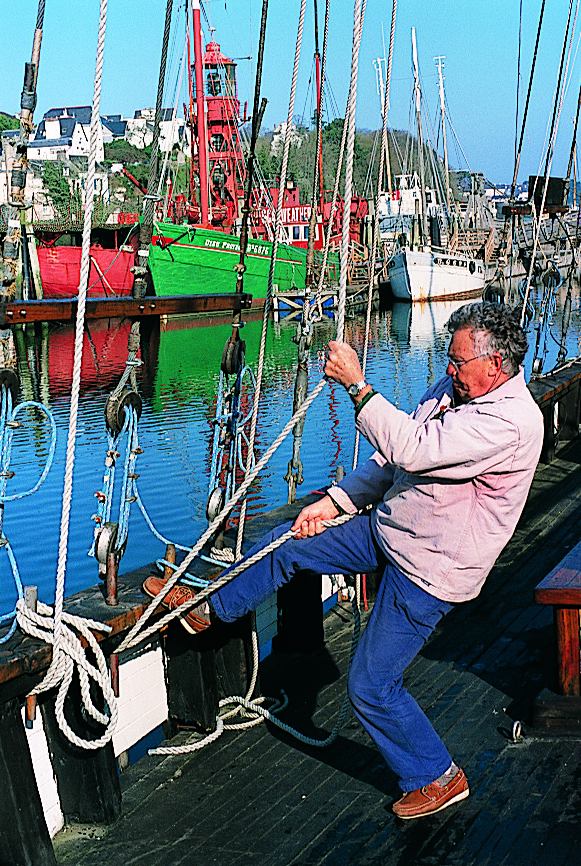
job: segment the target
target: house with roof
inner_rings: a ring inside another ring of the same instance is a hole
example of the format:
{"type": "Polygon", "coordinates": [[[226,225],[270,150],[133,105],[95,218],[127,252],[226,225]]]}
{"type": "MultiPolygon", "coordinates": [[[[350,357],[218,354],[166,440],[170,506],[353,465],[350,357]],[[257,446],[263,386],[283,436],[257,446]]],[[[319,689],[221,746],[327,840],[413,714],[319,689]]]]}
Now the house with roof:
{"type": "MultiPolygon", "coordinates": [[[[91,106],[76,106],[70,107],[55,108],[46,112],[36,129],[34,137],[29,141],[28,150],[28,159],[33,160],[55,160],[79,156],[88,157],[90,152],[91,106]]],[[[100,123],[98,130],[98,134],[96,158],[99,163],[104,159],[103,127],[100,123]]]]}
{"type": "Polygon", "coordinates": [[[101,117],[101,122],[103,130],[103,140],[104,144],[108,144],[114,141],[125,138],[127,126],[127,120],[122,118],[120,114],[114,115],[105,115],[101,117]]]}

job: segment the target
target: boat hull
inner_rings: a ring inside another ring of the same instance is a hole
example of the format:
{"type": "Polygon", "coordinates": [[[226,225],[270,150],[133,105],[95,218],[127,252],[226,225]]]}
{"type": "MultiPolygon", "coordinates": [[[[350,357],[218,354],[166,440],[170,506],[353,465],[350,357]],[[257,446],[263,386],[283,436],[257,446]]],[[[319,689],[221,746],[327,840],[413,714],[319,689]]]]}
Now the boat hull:
{"type": "Polygon", "coordinates": [[[458,252],[443,252],[434,250],[416,251],[405,249],[395,255],[388,266],[392,293],[396,299],[411,301],[420,301],[475,297],[482,293],[485,282],[485,265],[481,260],[475,259],[458,252]]]}
{"type": "MultiPolygon", "coordinates": [[[[236,285],[236,266],[240,259],[240,238],[221,231],[171,223],[156,223],[149,254],[149,262],[156,296],[187,294],[233,292],[236,285]]],[[[244,291],[253,295],[253,303],[263,304],[266,297],[272,247],[272,242],[251,239],[248,243],[245,260],[244,291]]],[[[273,290],[280,292],[290,292],[304,289],[306,273],[306,250],[285,244],[278,244],[273,279],[273,290]]]]}
{"type": "MultiPolygon", "coordinates": [[[[93,244],[90,249],[88,296],[95,297],[131,296],[134,277],[131,270],[135,263],[135,252],[131,247],[116,249],[106,249],[93,244]]],[[[82,246],[54,246],[39,246],[37,252],[44,298],[68,298],[77,296],[80,279],[82,246]]]]}

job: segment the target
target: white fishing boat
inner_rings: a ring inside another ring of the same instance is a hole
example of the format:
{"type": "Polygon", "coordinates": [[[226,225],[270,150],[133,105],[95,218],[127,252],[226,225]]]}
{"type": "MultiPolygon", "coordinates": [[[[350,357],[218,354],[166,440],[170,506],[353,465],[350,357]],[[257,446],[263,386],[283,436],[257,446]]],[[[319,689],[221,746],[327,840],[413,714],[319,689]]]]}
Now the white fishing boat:
{"type": "Polygon", "coordinates": [[[480,295],[484,289],[485,275],[485,266],[483,261],[461,252],[443,248],[429,247],[418,251],[407,247],[398,252],[392,259],[388,266],[389,277],[394,297],[401,300],[414,301],[463,298],[480,295]]]}
{"type": "MultiPolygon", "coordinates": [[[[486,269],[484,259],[476,256],[467,242],[469,231],[477,227],[470,213],[462,213],[452,200],[449,180],[442,67],[442,58],[435,58],[438,62],[444,157],[445,190],[440,193],[440,200],[436,201],[439,171],[433,166],[434,148],[430,145],[426,148],[422,123],[421,96],[415,29],[412,28],[412,50],[417,151],[419,173],[412,176],[417,182],[411,186],[417,194],[413,203],[413,209],[407,218],[409,225],[397,235],[397,246],[387,268],[393,296],[397,299],[411,301],[463,298],[481,295],[485,285],[486,269]],[[426,186],[425,154],[432,163],[433,189],[426,186]]],[[[477,249],[482,250],[482,244],[477,240],[477,249]]],[[[470,201],[475,199],[474,190],[470,201]]]]}

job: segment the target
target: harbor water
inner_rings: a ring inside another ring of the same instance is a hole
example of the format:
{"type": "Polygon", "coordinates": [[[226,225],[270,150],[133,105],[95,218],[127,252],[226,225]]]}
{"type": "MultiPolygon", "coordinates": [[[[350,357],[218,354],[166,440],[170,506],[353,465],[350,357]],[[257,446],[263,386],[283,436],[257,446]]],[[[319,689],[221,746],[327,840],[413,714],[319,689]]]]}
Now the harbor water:
{"type": "MultiPolygon", "coordinates": [[[[144,322],[138,382],[143,408],[139,423],[138,491],[151,522],[163,537],[181,545],[193,546],[207,525],[206,511],[216,399],[222,350],[231,332],[230,316],[144,322]]],[[[58,427],[55,459],[44,484],[31,496],[5,502],[3,530],[15,556],[22,584],[37,584],[41,601],[53,603],[61,518],[74,341],[73,325],[52,326],[46,335],[28,328],[16,341],[22,400],[37,400],[50,410],[58,427]]],[[[111,320],[86,323],[66,576],[66,595],[98,583],[98,565],[88,553],[92,545],[98,492],[102,490],[108,440],[104,418],[105,402],[125,369],[130,321],[111,320]]],[[[449,337],[444,324],[461,301],[414,305],[393,303],[392,308],[373,313],[366,376],[371,383],[398,407],[410,412],[427,387],[445,373],[449,337]]],[[[303,432],[301,454],[304,476],[298,497],[332,483],[339,465],[348,473],[352,467],[355,436],[352,405],[343,388],[330,381],[310,408],[303,432]]],[[[297,358],[295,321],[269,322],[264,375],[256,439],[256,453],[259,458],[292,415],[297,358]]],[[[50,427],[38,409],[23,410],[14,439],[7,495],[32,488],[43,470],[50,446],[50,427]]],[[[248,519],[287,501],[287,484],[284,479],[293,448],[292,433],[283,443],[249,493],[248,519]]],[[[120,574],[164,556],[165,545],[155,537],[135,502],[131,507],[127,546],[120,565],[120,574]]],[[[308,370],[310,392],[321,378],[325,345],[335,336],[335,322],[327,317],[315,325],[308,370]]],[[[546,372],[556,363],[566,291],[560,288],[550,328],[538,348],[546,372]]],[[[13,609],[17,591],[6,549],[0,550],[1,613],[13,609]]],[[[575,285],[566,344],[568,358],[581,354],[580,289],[575,285]]],[[[248,316],[242,334],[247,346],[246,363],[256,369],[262,319],[248,316]]],[[[344,336],[361,354],[364,342],[365,316],[347,319],[344,336]]],[[[527,379],[531,373],[537,334],[534,320],[529,327],[529,351],[525,363],[527,379]]],[[[370,455],[370,446],[362,440],[359,461],[370,455]]],[[[242,397],[242,408],[249,409],[248,395],[242,397]]],[[[117,494],[111,519],[116,521],[117,494]]]]}

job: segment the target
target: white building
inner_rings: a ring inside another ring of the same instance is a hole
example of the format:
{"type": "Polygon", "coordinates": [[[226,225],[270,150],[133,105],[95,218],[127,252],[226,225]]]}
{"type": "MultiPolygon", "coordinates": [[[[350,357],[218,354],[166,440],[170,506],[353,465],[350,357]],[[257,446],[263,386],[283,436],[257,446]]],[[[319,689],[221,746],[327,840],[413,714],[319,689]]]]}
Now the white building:
{"type": "MultiPolygon", "coordinates": [[[[271,153],[278,154],[283,150],[285,141],[287,126],[287,121],[284,121],[274,128],[271,146],[271,153]]],[[[308,134],[302,134],[298,132],[297,127],[293,124],[291,124],[290,131],[290,144],[299,148],[308,134]]]]}
{"type": "MultiPolygon", "coordinates": [[[[178,144],[181,150],[189,148],[190,135],[184,119],[177,117],[173,118],[173,109],[162,109],[160,128],[159,148],[162,153],[166,153],[178,144]]],[[[127,118],[126,123],[125,139],[132,145],[141,149],[151,144],[153,139],[155,111],[154,107],[135,111],[134,118],[127,118]]]]}
{"type": "MultiPolygon", "coordinates": [[[[51,109],[44,116],[42,121],[38,124],[34,138],[28,143],[28,160],[55,160],[77,156],[89,157],[90,150],[91,106],[78,106],[51,109]]],[[[96,159],[99,163],[104,159],[103,128],[99,123],[96,155],[96,159]]]]}

